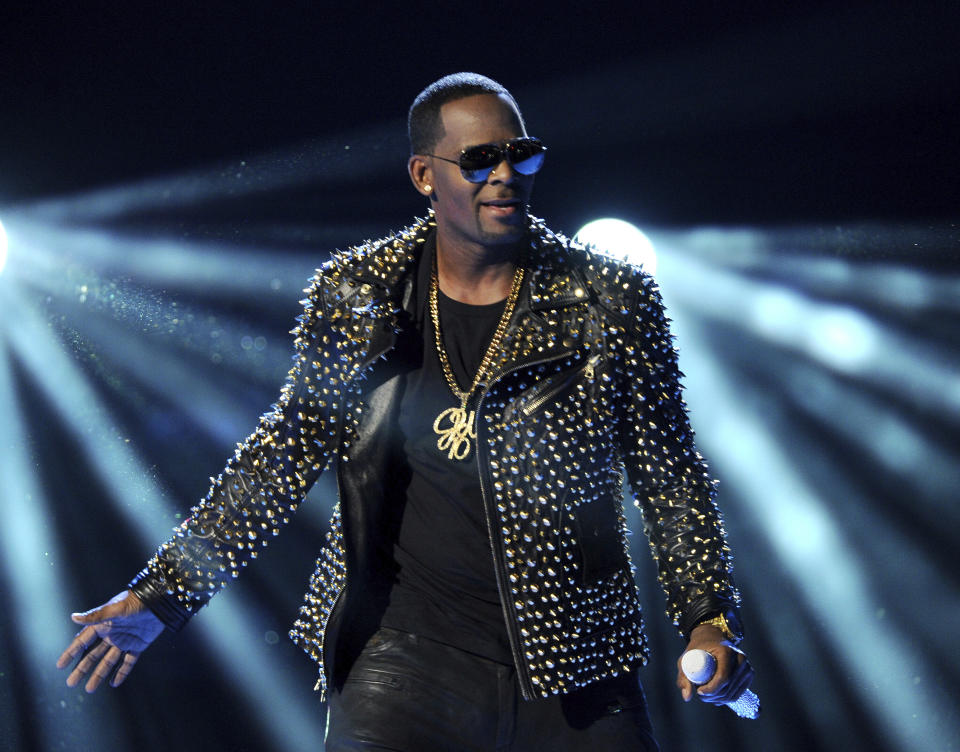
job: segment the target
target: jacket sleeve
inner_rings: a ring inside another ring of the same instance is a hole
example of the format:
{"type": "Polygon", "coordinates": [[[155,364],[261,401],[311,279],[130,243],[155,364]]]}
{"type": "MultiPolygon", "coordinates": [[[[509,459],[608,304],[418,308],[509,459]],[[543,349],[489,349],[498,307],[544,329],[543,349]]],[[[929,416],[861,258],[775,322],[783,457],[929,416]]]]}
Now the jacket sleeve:
{"type": "Polygon", "coordinates": [[[643,512],[645,530],[658,568],[659,578],[666,594],[668,615],[685,637],[704,618],[724,611],[736,617],[739,598],[732,576],[732,560],[715,497],[715,483],[710,478],[706,463],[697,451],[684,402],[677,359],[659,291],[652,278],[636,269],[624,287],[628,292],[623,311],[633,311],[630,324],[633,336],[625,343],[625,412],[622,437],[625,465],[636,503],[643,512]]]}
{"type": "Polygon", "coordinates": [[[290,518],[331,457],[337,442],[344,406],[337,358],[332,356],[330,318],[324,309],[323,276],[319,273],[313,280],[295,330],[295,357],[277,403],[261,417],[255,431],[238,447],[219,477],[213,480],[208,493],[129,585],[132,590],[170,629],[179,630],[187,620],[247,564],[290,518]]]}

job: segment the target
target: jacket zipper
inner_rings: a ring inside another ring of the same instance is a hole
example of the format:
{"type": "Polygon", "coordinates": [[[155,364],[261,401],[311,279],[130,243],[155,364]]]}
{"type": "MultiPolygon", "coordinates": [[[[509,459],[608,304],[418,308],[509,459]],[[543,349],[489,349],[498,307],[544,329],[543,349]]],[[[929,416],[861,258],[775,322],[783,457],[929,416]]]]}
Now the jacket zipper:
{"type": "MultiPolygon", "coordinates": [[[[322,652],[321,657],[320,676],[314,686],[314,691],[320,691],[323,687],[326,674],[326,668],[325,664],[328,653],[326,641],[326,630],[329,622],[346,588],[346,570],[344,576],[344,584],[338,591],[333,604],[329,612],[320,629],[322,652]]],[[[320,698],[323,702],[326,698],[325,693],[320,698]]]]}
{"type": "MultiPolygon", "coordinates": [[[[521,651],[517,634],[515,619],[509,607],[507,598],[508,594],[500,560],[497,554],[497,540],[502,547],[502,537],[494,535],[492,503],[487,488],[489,484],[488,477],[489,470],[484,468],[480,461],[480,447],[478,438],[477,449],[477,463],[481,481],[481,490],[486,516],[489,542],[494,563],[495,573],[500,601],[522,696],[526,700],[534,699],[536,695],[525,660],[521,651]]],[[[474,419],[475,434],[480,435],[478,430],[482,404],[489,391],[491,386],[508,375],[522,368],[528,368],[554,361],[572,355],[574,351],[567,351],[545,359],[516,366],[504,372],[484,386],[483,392],[479,396],[474,419]]]]}
{"type": "Polygon", "coordinates": [[[589,358],[584,367],[571,373],[562,381],[538,395],[537,395],[521,408],[521,412],[526,416],[529,416],[538,410],[540,407],[566,388],[582,373],[587,379],[592,381],[594,377],[595,368],[602,357],[598,354],[589,358]]]}

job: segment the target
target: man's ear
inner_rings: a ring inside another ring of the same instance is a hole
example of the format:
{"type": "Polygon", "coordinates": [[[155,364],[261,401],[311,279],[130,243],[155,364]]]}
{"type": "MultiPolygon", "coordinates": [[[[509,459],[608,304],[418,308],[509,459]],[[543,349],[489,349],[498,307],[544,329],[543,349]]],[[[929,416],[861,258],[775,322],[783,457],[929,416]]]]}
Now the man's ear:
{"type": "Polygon", "coordinates": [[[415,188],[418,192],[427,197],[431,197],[433,190],[432,169],[422,155],[412,155],[408,161],[408,173],[415,188]]]}

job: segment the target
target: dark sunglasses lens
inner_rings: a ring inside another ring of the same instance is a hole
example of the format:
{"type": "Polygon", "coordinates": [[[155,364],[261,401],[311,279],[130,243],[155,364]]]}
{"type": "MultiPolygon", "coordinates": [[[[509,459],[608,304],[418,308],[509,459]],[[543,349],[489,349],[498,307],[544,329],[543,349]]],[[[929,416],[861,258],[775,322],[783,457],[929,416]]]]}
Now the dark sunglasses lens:
{"type": "Polygon", "coordinates": [[[542,166],[545,155],[545,149],[539,141],[532,139],[524,139],[509,143],[507,148],[511,164],[516,171],[524,175],[530,175],[536,173],[542,166]]]}
{"type": "Polygon", "coordinates": [[[468,182],[477,183],[484,182],[488,177],[494,168],[490,167],[470,169],[461,166],[461,174],[468,182]]]}
{"type": "Polygon", "coordinates": [[[471,182],[481,182],[487,178],[492,170],[502,158],[499,148],[495,145],[479,145],[468,149],[463,152],[459,160],[459,165],[464,178],[471,182]]]}
{"type": "Polygon", "coordinates": [[[518,161],[512,163],[514,169],[519,173],[523,175],[532,175],[539,171],[543,163],[545,155],[543,151],[532,155],[525,159],[518,161]]]}
{"type": "Polygon", "coordinates": [[[459,161],[462,168],[469,169],[481,169],[496,166],[502,158],[502,156],[499,146],[495,144],[485,144],[471,147],[463,151],[459,161]]]}

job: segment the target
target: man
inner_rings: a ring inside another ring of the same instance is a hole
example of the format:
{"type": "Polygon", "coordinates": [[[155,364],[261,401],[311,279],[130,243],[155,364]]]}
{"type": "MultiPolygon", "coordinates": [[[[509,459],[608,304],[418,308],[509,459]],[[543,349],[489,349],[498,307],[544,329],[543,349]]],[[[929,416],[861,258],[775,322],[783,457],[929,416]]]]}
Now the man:
{"type": "MultiPolygon", "coordinates": [[[[656,286],[642,271],[579,248],[528,215],[527,206],[546,148],[528,135],[514,99],[501,85],[477,74],[453,74],[427,87],[411,106],[409,175],[433,212],[399,233],[336,256],[315,275],[297,328],[295,361],[278,402],[236,453],[204,499],[125,591],[100,608],[72,618],[84,626],[57,664],[62,668],[86,650],[67,682],[94,691],[112,672],[115,687],[126,678],[143,649],[166,627],[179,630],[279,529],[327,464],[335,463],[341,497],[292,637],[321,665],[318,686],[328,698],[327,749],[570,749],[624,747],[655,749],[637,672],[647,653],[628,547],[621,489],[624,469],[639,501],[673,619],[692,647],[705,648],[717,658],[718,670],[698,692],[706,702],[729,702],[748,685],[753,672],[735,645],[740,638],[730,560],[705,464],[694,448],[680,392],[676,360],[656,286]]],[[[678,671],[678,686],[687,701],[696,688],[678,671]]]]}

